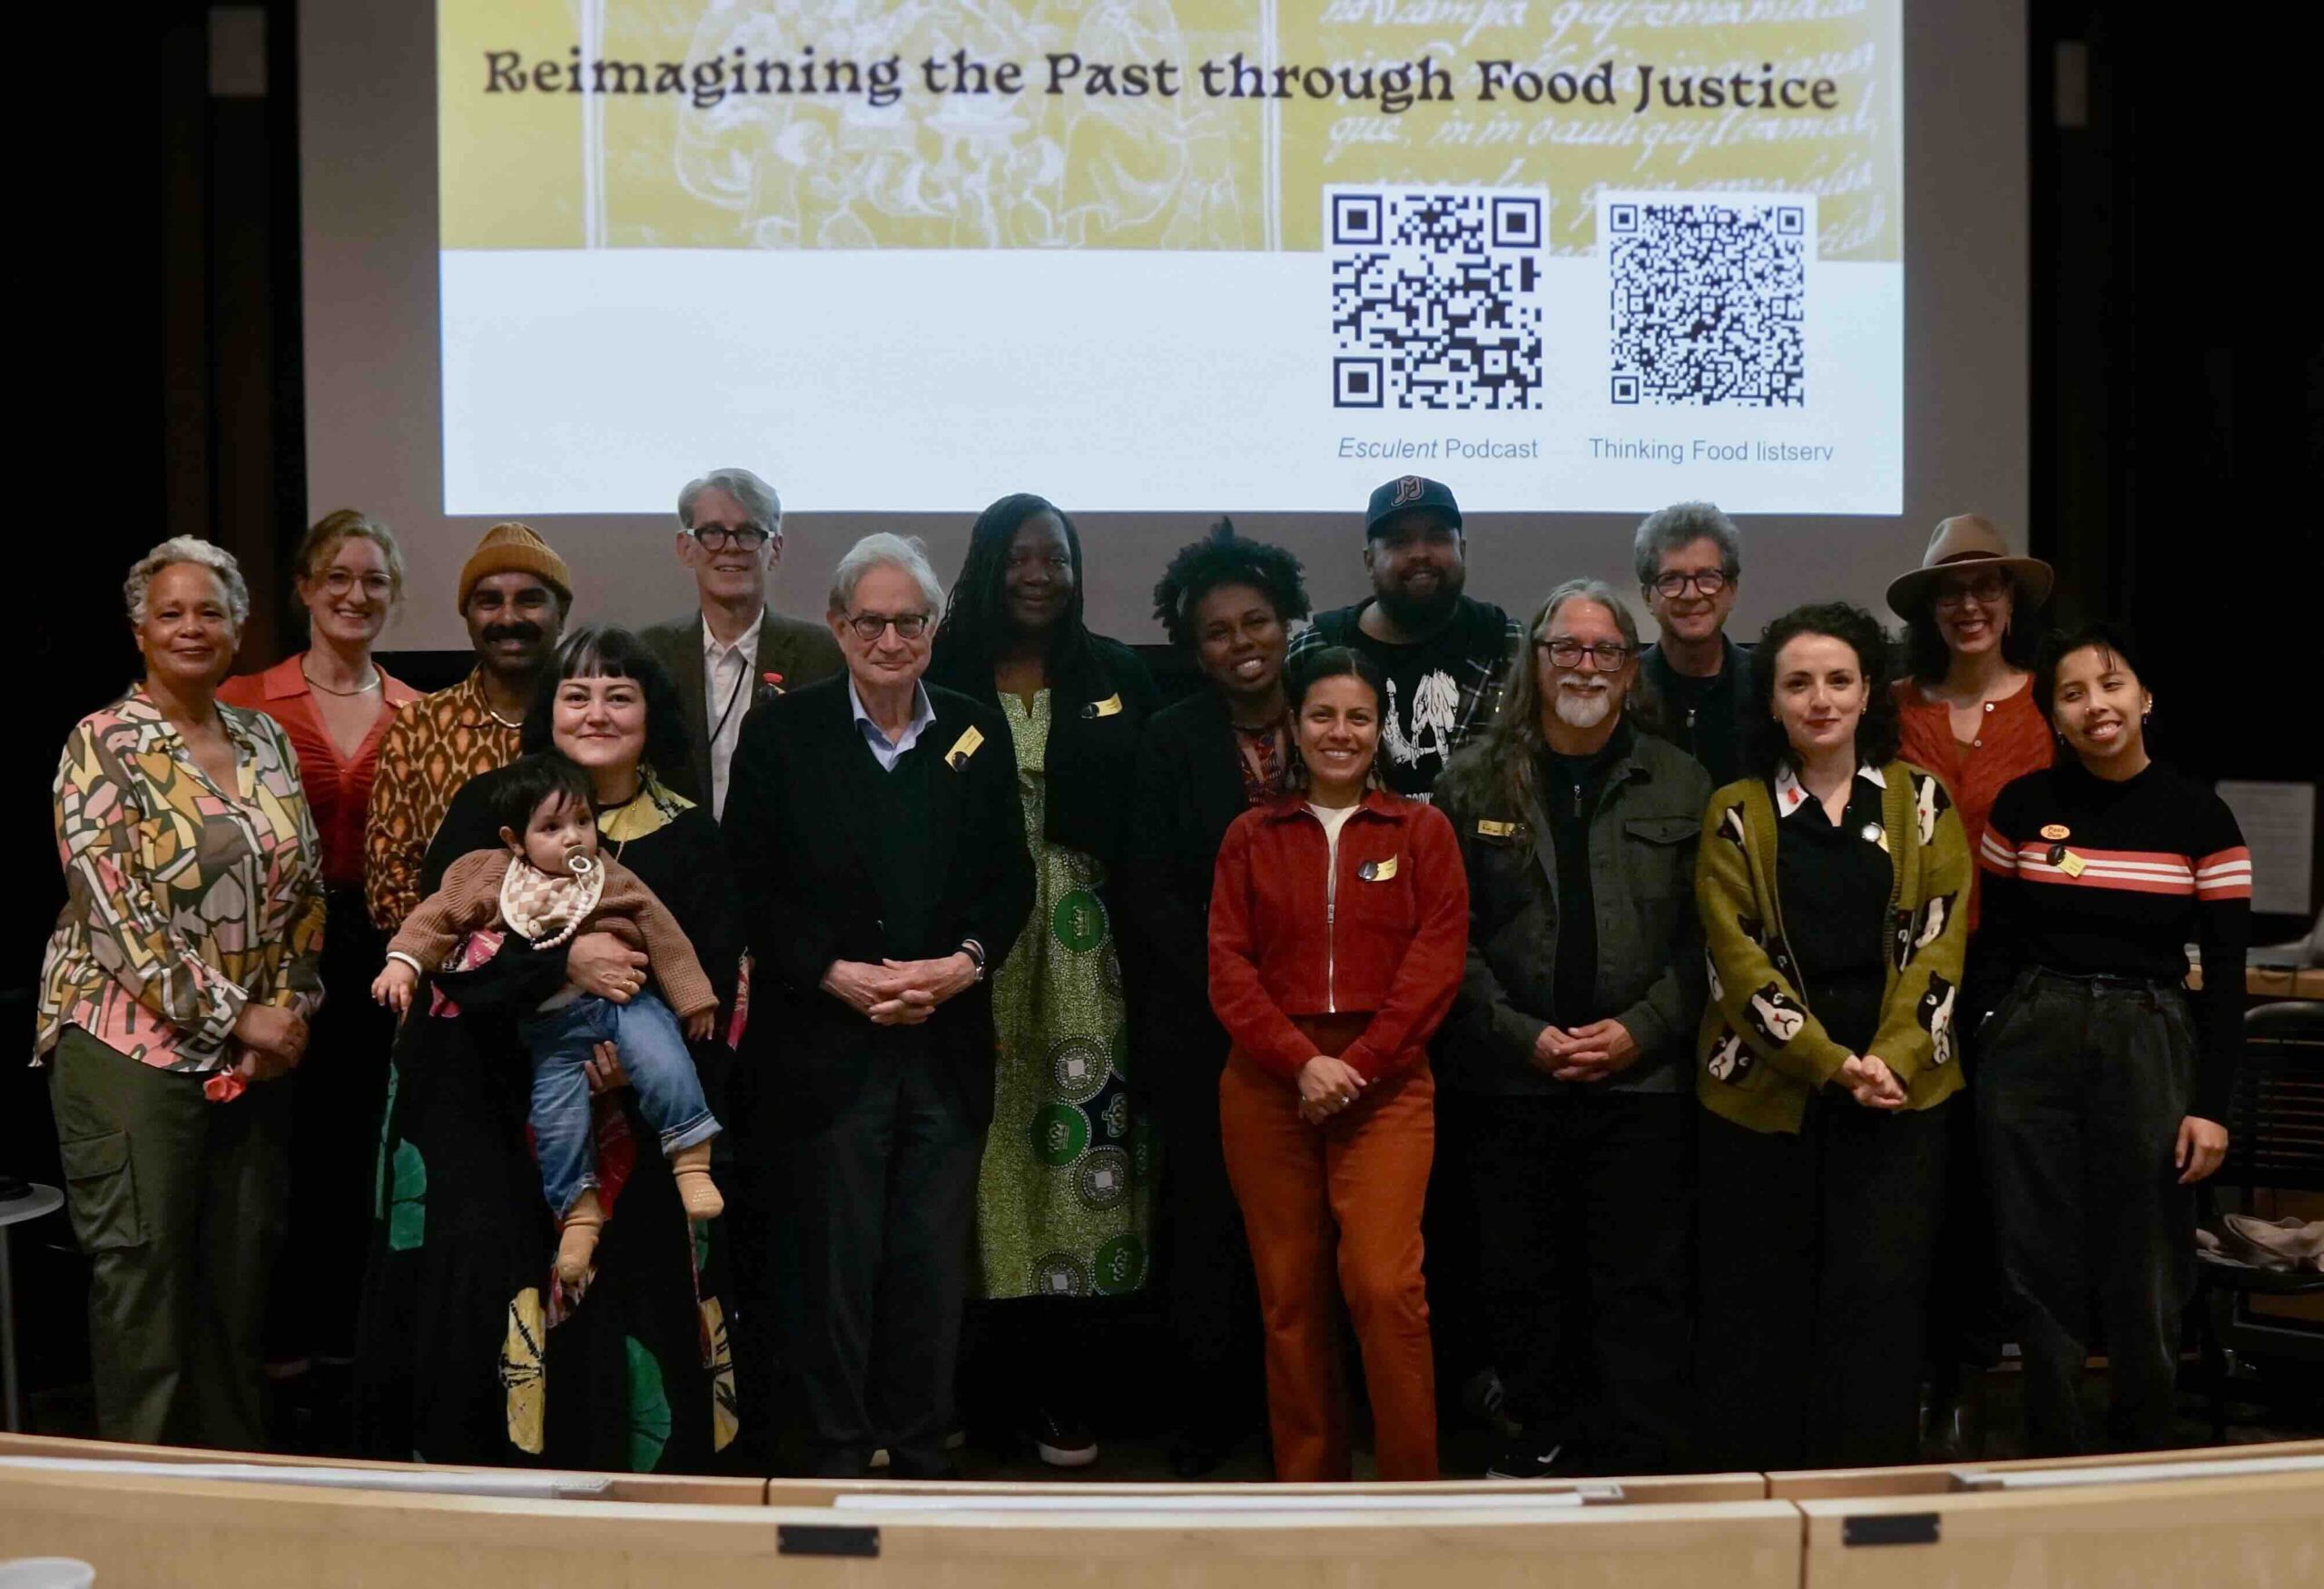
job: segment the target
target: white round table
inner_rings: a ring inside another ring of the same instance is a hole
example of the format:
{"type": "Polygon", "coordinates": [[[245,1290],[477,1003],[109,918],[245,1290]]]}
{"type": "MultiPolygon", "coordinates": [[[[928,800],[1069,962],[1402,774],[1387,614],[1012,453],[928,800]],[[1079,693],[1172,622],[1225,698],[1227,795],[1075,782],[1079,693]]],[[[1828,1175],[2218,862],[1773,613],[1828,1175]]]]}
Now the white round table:
{"type": "Polygon", "coordinates": [[[9,1227],[51,1214],[62,1207],[64,1199],[59,1189],[34,1182],[25,1192],[0,1202],[0,1417],[5,1417],[5,1428],[13,1433],[21,1430],[9,1227]]]}

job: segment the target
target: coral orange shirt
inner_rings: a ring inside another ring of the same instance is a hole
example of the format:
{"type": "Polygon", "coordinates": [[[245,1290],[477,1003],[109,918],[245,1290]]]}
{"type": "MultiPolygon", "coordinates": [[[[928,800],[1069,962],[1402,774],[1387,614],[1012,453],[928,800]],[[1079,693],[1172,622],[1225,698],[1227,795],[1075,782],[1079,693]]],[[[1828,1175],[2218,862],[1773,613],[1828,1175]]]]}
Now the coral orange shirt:
{"type": "MultiPolygon", "coordinates": [[[[1905,760],[1936,774],[1953,797],[1971,854],[1976,855],[1994,803],[2002,789],[2019,777],[2052,766],[2055,745],[2051,730],[2034,703],[2031,678],[2023,688],[1986,706],[1982,732],[1965,747],[1953,736],[1949,706],[1925,694],[1915,680],[1902,680],[1896,687],[1902,735],[1899,755],[1905,760]]],[[[1972,889],[1967,925],[1973,933],[1978,923],[1979,893],[1972,889]]]]}
{"type": "Polygon", "coordinates": [[[381,712],[352,757],[342,759],[316,707],[313,688],[303,673],[303,651],[262,672],[229,678],[216,692],[220,702],[264,713],[282,726],[297,755],[299,774],[320,837],[325,882],[332,887],[359,887],[363,882],[365,819],[380,747],[398,710],[420,697],[420,693],[379,668],[386,710],[381,712]]]}

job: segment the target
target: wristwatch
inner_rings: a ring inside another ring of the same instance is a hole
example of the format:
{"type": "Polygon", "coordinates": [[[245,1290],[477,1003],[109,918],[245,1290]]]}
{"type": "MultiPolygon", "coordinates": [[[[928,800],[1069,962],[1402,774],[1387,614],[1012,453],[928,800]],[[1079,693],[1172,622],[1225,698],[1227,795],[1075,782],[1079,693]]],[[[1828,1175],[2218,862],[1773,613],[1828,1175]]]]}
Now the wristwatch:
{"type": "Polygon", "coordinates": [[[986,972],[987,959],[983,947],[975,939],[963,939],[959,952],[965,953],[972,960],[975,969],[974,981],[982,982],[986,972]]]}

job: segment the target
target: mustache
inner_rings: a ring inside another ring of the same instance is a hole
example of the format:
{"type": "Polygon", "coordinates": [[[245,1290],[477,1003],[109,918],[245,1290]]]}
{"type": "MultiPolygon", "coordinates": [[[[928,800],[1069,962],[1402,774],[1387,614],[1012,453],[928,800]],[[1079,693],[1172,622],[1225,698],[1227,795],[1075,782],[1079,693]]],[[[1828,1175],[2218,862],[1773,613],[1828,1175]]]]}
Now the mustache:
{"type": "Polygon", "coordinates": [[[516,622],[488,625],[482,632],[482,638],[487,644],[507,639],[538,641],[543,636],[541,626],[529,621],[520,620],[516,622]]]}

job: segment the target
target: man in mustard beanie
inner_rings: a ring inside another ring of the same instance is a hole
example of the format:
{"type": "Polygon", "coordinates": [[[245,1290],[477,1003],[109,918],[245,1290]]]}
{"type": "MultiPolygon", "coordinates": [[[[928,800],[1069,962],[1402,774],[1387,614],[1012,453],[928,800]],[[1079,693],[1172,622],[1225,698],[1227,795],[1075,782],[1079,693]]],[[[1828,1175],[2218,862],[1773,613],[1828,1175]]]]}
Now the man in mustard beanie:
{"type": "Polygon", "coordinates": [[[570,606],[571,576],[566,563],[529,525],[509,521],[489,528],[460,572],[458,598],[478,662],[466,678],[398,712],[381,746],[366,824],[366,901],[372,921],[383,933],[395,933],[423,897],[419,883],[424,854],[453,796],[467,779],[513,762],[519,754],[519,731],[542,673],[552,656],[570,606]]]}

